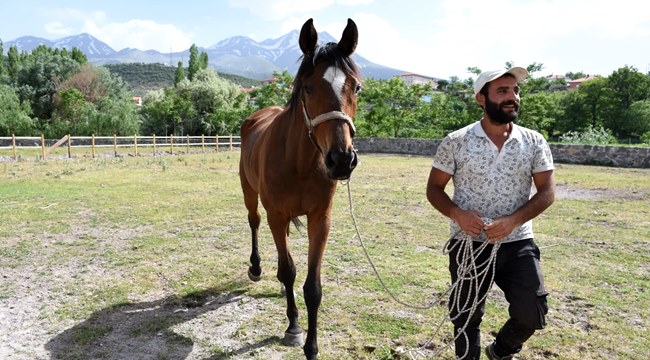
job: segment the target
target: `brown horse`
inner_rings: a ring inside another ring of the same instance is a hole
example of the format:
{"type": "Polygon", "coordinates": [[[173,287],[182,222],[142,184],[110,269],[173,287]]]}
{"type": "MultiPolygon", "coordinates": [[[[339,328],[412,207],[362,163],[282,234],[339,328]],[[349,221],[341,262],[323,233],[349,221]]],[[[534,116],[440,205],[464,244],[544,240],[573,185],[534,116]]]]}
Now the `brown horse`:
{"type": "Polygon", "coordinates": [[[308,317],[307,338],[303,349],[307,359],[315,359],[318,352],[317,337],[317,315],[322,296],[321,278],[321,264],[330,229],[332,203],[338,180],[348,179],[359,161],[352,142],[355,130],[352,120],[356,112],[357,94],[361,87],[361,75],[351,56],[357,46],[358,32],[355,23],[349,18],[340,42],[319,46],[313,20],[309,19],[302,27],[298,42],[303,53],[301,64],[294,80],[291,98],[286,107],[273,106],[257,111],[244,121],[241,127],[240,179],[252,235],[252,249],[248,273],[251,280],[258,281],[262,273],[258,251],[258,232],[260,221],[258,196],[267,213],[267,219],[278,253],[278,266],[277,277],[286,289],[288,326],[283,342],[288,345],[297,346],[302,343],[302,330],[298,323],[298,311],[293,290],[296,270],[288,245],[290,223],[299,216],[306,215],[309,244],[308,253],[308,272],[303,288],[308,317]]]}

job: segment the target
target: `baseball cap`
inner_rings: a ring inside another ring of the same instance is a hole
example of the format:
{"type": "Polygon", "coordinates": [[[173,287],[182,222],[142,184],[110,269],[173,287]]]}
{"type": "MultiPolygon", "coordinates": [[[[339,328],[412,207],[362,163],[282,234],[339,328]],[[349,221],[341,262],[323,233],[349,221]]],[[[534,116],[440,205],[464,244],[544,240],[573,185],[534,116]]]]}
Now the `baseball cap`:
{"type": "Polygon", "coordinates": [[[478,94],[481,90],[487,83],[499,78],[506,74],[512,74],[516,79],[518,83],[525,79],[528,75],[528,71],[521,67],[513,67],[509,69],[486,71],[481,73],[476,80],[474,84],[474,93],[478,94]]]}

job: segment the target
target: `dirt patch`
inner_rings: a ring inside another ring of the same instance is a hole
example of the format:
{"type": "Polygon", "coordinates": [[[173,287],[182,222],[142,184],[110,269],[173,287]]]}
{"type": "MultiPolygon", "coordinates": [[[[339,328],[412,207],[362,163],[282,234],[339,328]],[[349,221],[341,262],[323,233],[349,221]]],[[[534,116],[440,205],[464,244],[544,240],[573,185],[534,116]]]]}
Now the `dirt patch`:
{"type": "Polygon", "coordinates": [[[612,199],[631,200],[640,200],[648,197],[649,196],[648,192],[633,190],[599,188],[590,189],[574,187],[563,184],[556,184],[556,197],[559,199],[586,200],[608,200],[612,199]]]}
{"type": "MultiPolygon", "coordinates": [[[[25,239],[14,239],[0,247],[0,256],[11,255],[3,261],[0,276],[0,359],[24,360],[67,359],[218,359],[223,358],[254,359],[281,359],[286,352],[298,350],[286,347],[284,352],[276,350],[274,345],[280,344],[281,338],[255,329],[241,334],[240,325],[263,312],[282,314],[285,310],[264,296],[253,296],[219,289],[209,289],[180,299],[162,284],[157,292],[141,296],[131,296],[127,304],[108,306],[92,313],[81,321],[69,320],[71,316],[57,313],[63,311],[77,311],[76,307],[84,307],[82,296],[89,296],[104,280],[129,276],[129,266],[117,268],[94,258],[90,252],[119,251],[143,229],[107,229],[89,224],[82,220],[68,232],[59,234],[43,233],[31,236],[32,249],[24,254],[6,252],[25,239]],[[61,254],[57,250],[88,238],[101,239],[82,256],[51,260],[61,254]]],[[[234,280],[236,289],[249,280],[243,275],[234,280]]],[[[91,214],[83,213],[76,219],[89,219],[91,214]]],[[[281,335],[283,328],[278,326],[277,334],[281,335]]],[[[280,297],[279,292],[267,297],[280,297]]]]}

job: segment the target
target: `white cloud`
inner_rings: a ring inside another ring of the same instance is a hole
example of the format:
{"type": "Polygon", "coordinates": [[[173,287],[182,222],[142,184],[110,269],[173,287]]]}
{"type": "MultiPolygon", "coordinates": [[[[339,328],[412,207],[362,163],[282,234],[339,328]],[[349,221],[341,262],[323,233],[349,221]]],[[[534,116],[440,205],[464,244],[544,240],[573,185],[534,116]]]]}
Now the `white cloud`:
{"type": "Polygon", "coordinates": [[[433,68],[444,74],[455,74],[462,78],[470,75],[464,70],[469,66],[477,66],[483,70],[501,68],[509,61],[521,66],[526,66],[535,62],[544,64],[544,73],[574,71],[596,66],[619,42],[637,39],[641,44],[650,34],[650,14],[637,8],[639,4],[632,0],[618,0],[614,2],[606,0],[534,0],[530,1],[508,0],[468,0],[462,1],[446,0],[441,3],[443,11],[439,19],[435,22],[425,43],[427,47],[443,49],[454,62],[444,60],[439,56],[432,58],[433,68]]]}
{"type": "Polygon", "coordinates": [[[267,20],[279,20],[287,18],[297,14],[303,14],[321,10],[333,4],[335,0],[282,0],[278,1],[260,0],[228,0],[230,6],[232,7],[248,9],[253,14],[267,20]]]}
{"type": "Polygon", "coordinates": [[[170,24],[162,24],[146,19],[132,19],[125,22],[111,22],[104,11],[86,11],[68,8],[54,10],[51,17],[56,20],[45,25],[46,32],[57,37],[78,34],[83,32],[88,33],[106,43],[117,51],[127,47],[145,50],[154,49],[165,53],[171,51],[180,51],[188,49],[192,43],[193,34],[188,33],[170,24]]]}
{"type": "Polygon", "coordinates": [[[228,0],[229,6],[237,8],[242,8],[246,9],[255,15],[267,20],[280,20],[302,15],[318,12],[334,5],[349,6],[369,5],[375,1],[373,0],[279,0],[269,1],[271,0],[228,0]]]}
{"type": "Polygon", "coordinates": [[[58,36],[63,36],[72,35],[74,32],[73,28],[66,26],[63,23],[56,21],[45,24],[44,27],[45,31],[49,34],[55,35],[58,36]]]}
{"type": "Polygon", "coordinates": [[[151,20],[137,19],[133,19],[123,23],[116,23],[98,24],[92,21],[85,22],[82,32],[87,32],[105,42],[116,50],[120,50],[127,47],[145,50],[155,49],[161,52],[180,51],[188,49],[192,43],[192,35],[185,32],[170,24],[160,24],[151,20]]]}
{"type": "MultiPolygon", "coordinates": [[[[367,59],[378,64],[418,73],[429,76],[434,76],[432,67],[429,67],[431,57],[437,49],[418,42],[414,39],[406,37],[389,21],[375,14],[365,13],[356,13],[353,18],[359,29],[359,44],[356,51],[367,59]]],[[[342,33],[345,23],[337,24],[337,32],[328,28],[328,31],[336,37],[342,33]]]]}

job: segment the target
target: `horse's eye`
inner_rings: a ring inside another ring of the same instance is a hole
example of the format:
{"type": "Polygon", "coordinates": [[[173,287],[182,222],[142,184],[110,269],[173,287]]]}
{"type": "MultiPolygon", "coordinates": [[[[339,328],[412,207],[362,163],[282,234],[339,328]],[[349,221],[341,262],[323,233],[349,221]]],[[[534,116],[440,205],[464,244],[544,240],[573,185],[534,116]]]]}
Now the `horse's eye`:
{"type": "Polygon", "coordinates": [[[357,84],[355,89],[355,93],[357,93],[357,94],[361,91],[362,87],[362,85],[361,84],[357,84]]]}
{"type": "Polygon", "coordinates": [[[303,89],[307,95],[311,95],[311,94],[313,90],[312,86],[310,85],[305,85],[304,84],[303,89]]]}

